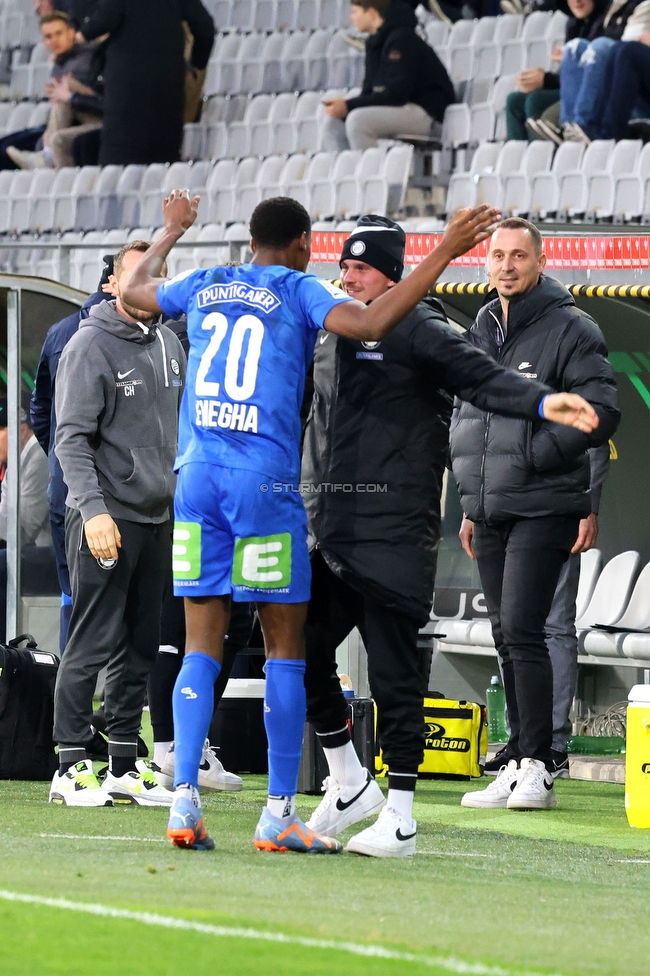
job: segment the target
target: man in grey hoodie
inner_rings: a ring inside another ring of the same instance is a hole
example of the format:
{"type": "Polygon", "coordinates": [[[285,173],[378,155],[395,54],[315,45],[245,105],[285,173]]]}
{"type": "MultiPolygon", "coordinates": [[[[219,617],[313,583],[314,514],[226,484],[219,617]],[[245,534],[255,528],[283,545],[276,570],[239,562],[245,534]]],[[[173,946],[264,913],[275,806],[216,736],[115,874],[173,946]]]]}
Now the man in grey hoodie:
{"type": "Polygon", "coordinates": [[[58,675],[55,696],[54,740],[59,744],[60,769],[53,778],[49,801],[75,806],[105,806],[114,802],[170,806],[173,794],[161,787],[146,763],[137,760],[137,739],[147,679],[158,652],[161,604],[171,556],[170,507],[174,493],[178,411],[184,383],[186,356],[174,332],[156,323],[153,316],[124,302],[120,284],[150,245],[143,241],[129,243],[114,258],[117,298],[95,306],[65,347],[57,373],[56,400],[57,426],[55,448],[68,489],[66,504],[66,549],[73,599],[68,641],[58,675]],[[99,671],[107,665],[105,708],[109,746],[109,771],[102,787],[98,782],[84,748],[92,718],[92,697],[99,671]]]}

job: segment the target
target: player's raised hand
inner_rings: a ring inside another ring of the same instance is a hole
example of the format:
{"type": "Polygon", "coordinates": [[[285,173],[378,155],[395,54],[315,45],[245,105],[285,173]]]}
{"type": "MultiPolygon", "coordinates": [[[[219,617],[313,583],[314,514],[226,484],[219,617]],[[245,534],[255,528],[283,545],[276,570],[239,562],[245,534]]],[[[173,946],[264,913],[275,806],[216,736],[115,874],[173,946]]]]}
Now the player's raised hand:
{"type": "Polygon", "coordinates": [[[599,418],[591,405],[579,395],[567,393],[556,393],[548,395],[544,400],[543,407],[544,416],[549,420],[561,424],[574,427],[589,435],[599,424],[599,418]]]}
{"type": "Polygon", "coordinates": [[[443,237],[441,244],[451,251],[453,258],[458,257],[470,250],[476,245],[490,236],[501,217],[500,211],[485,204],[477,208],[466,208],[460,211],[450,220],[443,237]]]}
{"type": "Polygon", "coordinates": [[[183,232],[193,225],[197,217],[200,200],[200,195],[190,199],[189,189],[174,189],[163,202],[164,227],[177,228],[183,232]]]}

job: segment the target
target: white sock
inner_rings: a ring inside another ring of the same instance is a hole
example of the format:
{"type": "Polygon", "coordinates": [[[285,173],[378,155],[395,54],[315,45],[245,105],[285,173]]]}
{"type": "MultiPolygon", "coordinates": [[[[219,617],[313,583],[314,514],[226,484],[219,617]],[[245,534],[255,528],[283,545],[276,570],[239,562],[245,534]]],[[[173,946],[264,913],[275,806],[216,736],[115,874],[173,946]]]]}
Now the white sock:
{"type": "Polygon", "coordinates": [[[412,809],[414,797],[414,791],[409,791],[393,789],[388,789],[387,806],[394,809],[408,822],[412,822],[412,809]]]}
{"type": "Polygon", "coordinates": [[[274,796],[268,795],[267,806],[270,813],[274,816],[281,819],[295,816],[295,796],[274,796]]]}
{"type": "Polygon", "coordinates": [[[164,761],[171,746],[173,740],[154,743],[154,753],[153,762],[160,768],[162,768],[164,761]]]}
{"type": "Polygon", "coordinates": [[[366,780],[366,774],[361,764],[352,742],[348,741],[344,745],[332,748],[323,748],[330,773],[337,782],[349,786],[361,785],[366,780]]]}

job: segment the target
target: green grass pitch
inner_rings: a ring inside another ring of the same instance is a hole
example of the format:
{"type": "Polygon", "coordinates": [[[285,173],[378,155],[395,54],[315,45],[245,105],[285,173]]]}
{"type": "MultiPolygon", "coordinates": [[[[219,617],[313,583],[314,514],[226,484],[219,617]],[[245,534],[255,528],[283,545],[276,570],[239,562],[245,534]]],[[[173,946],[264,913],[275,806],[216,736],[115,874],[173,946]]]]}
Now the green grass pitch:
{"type": "MultiPolygon", "coordinates": [[[[625,818],[622,786],[558,781],[558,810],[533,813],[463,810],[458,803],[466,784],[428,781],[419,786],[414,813],[419,823],[417,857],[406,861],[366,859],[351,855],[316,857],[256,852],[251,839],[265,795],[264,777],[247,777],[242,793],[205,796],[205,820],[218,845],[215,852],[182,852],[163,843],[167,811],[132,807],[82,810],[47,805],[47,784],[3,782],[0,787],[0,971],[5,976],[240,976],[344,976],[446,976],[450,973],[496,976],[534,974],[646,976],[650,952],[650,832],[629,829],[625,818]],[[68,908],[9,900],[10,894],[66,901],[68,908]],[[127,910],[127,918],[79,911],[88,904],[127,910]],[[354,944],[346,949],[327,947],[330,942],[354,944]]],[[[299,797],[303,815],[317,804],[317,798],[299,797]]]]}

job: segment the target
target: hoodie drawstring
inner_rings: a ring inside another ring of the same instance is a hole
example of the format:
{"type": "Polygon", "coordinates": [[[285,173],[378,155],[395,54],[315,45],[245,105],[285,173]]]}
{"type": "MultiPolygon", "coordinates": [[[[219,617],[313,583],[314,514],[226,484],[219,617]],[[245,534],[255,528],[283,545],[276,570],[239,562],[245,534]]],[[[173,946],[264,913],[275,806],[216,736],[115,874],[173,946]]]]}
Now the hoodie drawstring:
{"type": "Polygon", "coordinates": [[[165,383],[165,387],[169,387],[168,371],[167,366],[166,348],[163,336],[160,330],[156,326],[156,333],[161,342],[162,347],[163,363],[163,367],[165,383]]]}

